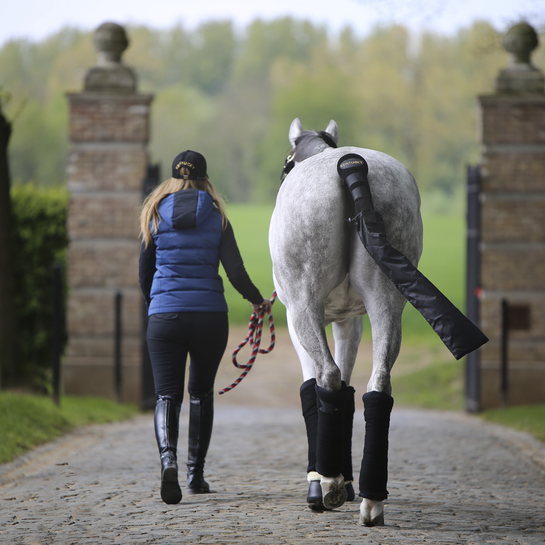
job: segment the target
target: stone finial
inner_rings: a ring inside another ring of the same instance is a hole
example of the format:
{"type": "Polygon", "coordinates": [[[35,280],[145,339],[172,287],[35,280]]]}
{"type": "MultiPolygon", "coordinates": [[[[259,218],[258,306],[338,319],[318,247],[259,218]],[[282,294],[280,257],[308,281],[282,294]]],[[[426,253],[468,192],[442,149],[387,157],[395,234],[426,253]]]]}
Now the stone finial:
{"type": "Polygon", "coordinates": [[[97,65],[89,70],[85,76],[84,91],[120,94],[134,93],[136,89],[136,76],[132,69],[123,65],[121,59],[123,52],[127,49],[129,42],[124,28],[116,23],[107,22],[100,25],[95,31],[93,39],[97,54],[97,65]]]}
{"type": "Polygon", "coordinates": [[[527,23],[523,22],[515,25],[509,29],[503,39],[503,45],[506,51],[511,54],[510,64],[504,69],[500,71],[496,83],[496,92],[499,94],[544,94],[544,77],[540,70],[532,65],[530,58],[532,51],[537,47],[539,42],[537,34],[532,26],[527,23]]]}
{"type": "Polygon", "coordinates": [[[116,23],[106,22],[99,26],[94,33],[93,41],[98,53],[97,58],[97,66],[103,66],[112,64],[120,64],[122,53],[127,49],[129,42],[124,28],[116,23]]]}

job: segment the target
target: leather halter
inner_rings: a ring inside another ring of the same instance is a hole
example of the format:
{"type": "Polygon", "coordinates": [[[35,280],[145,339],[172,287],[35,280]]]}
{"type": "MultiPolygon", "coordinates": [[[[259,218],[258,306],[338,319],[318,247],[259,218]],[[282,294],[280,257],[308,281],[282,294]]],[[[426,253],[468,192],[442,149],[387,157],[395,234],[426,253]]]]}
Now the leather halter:
{"type": "MultiPolygon", "coordinates": [[[[291,154],[287,156],[284,165],[281,175],[280,180],[282,182],[295,166],[296,149],[294,148],[291,154]]],[[[326,131],[321,131],[316,134],[320,138],[331,148],[337,148],[337,144],[333,139],[326,131]]]]}

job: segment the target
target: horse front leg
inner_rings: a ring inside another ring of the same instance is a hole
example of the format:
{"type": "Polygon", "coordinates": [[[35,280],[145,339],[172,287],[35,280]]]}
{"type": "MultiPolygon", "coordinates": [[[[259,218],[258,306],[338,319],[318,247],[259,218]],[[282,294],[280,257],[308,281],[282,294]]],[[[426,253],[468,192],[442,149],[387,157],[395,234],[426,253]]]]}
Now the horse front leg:
{"type": "Polygon", "coordinates": [[[343,420],[343,465],[342,472],[345,482],[345,487],[347,491],[347,500],[352,501],[356,498],[353,485],[352,448],[353,423],[355,408],[355,390],[350,384],[351,375],[354,367],[363,330],[363,323],[362,316],[357,316],[340,321],[333,322],[332,327],[335,344],[335,361],[341,372],[342,383],[346,386],[343,420]]]}

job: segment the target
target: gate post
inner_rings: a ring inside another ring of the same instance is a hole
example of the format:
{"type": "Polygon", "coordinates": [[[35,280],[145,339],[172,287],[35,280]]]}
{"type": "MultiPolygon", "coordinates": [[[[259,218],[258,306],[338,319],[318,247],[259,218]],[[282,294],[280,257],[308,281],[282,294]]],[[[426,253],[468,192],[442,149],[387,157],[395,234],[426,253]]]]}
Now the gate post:
{"type": "Polygon", "coordinates": [[[480,168],[481,178],[481,233],[480,254],[481,272],[480,327],[491,341],[480,349],[480,410],[500,407],[502,403],[502,347],[501,300],[508,300],[509,328],[504,326],[505,335],[509,331],[509,343],[504,348],[504,358],[509,361],[509,394],[506,403],[510,405],[545,403],[545,118],[544,74],[531,63],[531,53],[539,44],[537,33],[528,23],[520,23],[513,26],[504,37],[503,44],[511,59],[507,67],[499,72],[494,95],[479,96],[481,148],[480,168]]]}
{"type": "Polygon", "coordinates": [[[67,323],[69,338],[64,368],[64,384],[66,393],[77,395],[95,395],[117,399],[114,382],[115,350],[112,340],[115,329],[112,301],[117,291],[123,291],[123,382],[120,396],[122,401],[139,404],[141,396],[141,295],[138,283],[139,231],[138,211],[142,202],[142,183],[148,163],[149,117],[152,95],[138,93],[136,89],[136,74],[121,62],[123,51],[129,46],[124,28],[114,23],[104,23],[95,31],[94,42],[97,52],[97,65],[86,72],[83,92],[67,94],[69,105],[69,132],[70,146],[67,169],[70,198],[68,210],[68,231],[70,239],[68,254],[68,282],[70,286],[67,323]]]}
{"type": "MultiPolygon", "coordinates": [[[[467,171],[467,232],[466,255],[466,315],[475,325],[479,327],[480,258],[479,250],[480,238],[480,172],[478,166],[468,166],[467,171]]],[[[476,350],[467,355],[465,361],[465,378],[466,412],[478,412],[480,408],[480,351],[476,350]]]]}

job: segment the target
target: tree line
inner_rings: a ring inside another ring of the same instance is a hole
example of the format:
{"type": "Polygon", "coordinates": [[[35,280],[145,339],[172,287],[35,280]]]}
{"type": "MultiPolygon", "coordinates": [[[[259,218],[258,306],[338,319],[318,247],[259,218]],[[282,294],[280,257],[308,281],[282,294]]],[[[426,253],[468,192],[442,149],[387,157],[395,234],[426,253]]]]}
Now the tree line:
{"type": "MultiPolygon", "coordinates": [[[[478,156],[476,95],[492,93],[497,72],[508,64],[508,57],[501,45],[501,34],[487,23],[478,22],[450,37],[429,31],[417,35],[400,25],[377,26],[367,36],[358,36],[349,26],[336,35],[308,21],[287,17],[269,21],[256,20],[237,33],[231,21],[210,21],[191,31],[179,25],[163,31],[140,26],[127,28],[130,44],[122,60],[137,71],[140,92],[153,93],[151,159],[162,166],[163,178],[169,176],[171,159],[182,149],[198,149],[209,159],[209,174],[222,193],[233,202],[270,202],[275,198],[283,161],[289,150],[287,135],[290,122],[299,116],[307,129],[323,130],[331,118],[340,125],[340,145],[355,145],[387,152],[405,163],[415,176],[422,191],[450,198],[463,188],[466,164],[475,162],[478,156]]],[[[85,71],[95,64],[96,53],[92,43],[92,33],[66,27],[43,41],[11,40],[0,49],[0,85],[12,98],[3,108],[14,124],[9,156],[13,180],[55,186],[64,182],[67,151],[67,103],[64,93],[81,91],[85,71]]],[[[533,55],[533,63],[545,71],[545,55],[543,45],[533,55]]]]}

